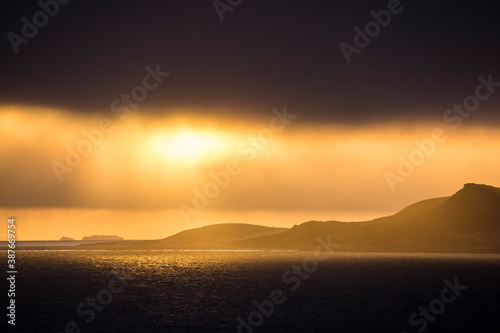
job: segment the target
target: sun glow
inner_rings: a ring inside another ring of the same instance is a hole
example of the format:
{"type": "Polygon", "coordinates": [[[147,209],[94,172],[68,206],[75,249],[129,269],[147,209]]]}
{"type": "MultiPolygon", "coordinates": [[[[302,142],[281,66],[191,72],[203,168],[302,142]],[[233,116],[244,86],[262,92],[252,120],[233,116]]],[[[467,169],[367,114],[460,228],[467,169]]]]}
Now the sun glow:
{"type": "Polygon", "coordinates": [[[154,151],[168,159],[186,162],[196,162],[205,158],[217,156],[227,151],[228,145],[222,138],[216,135],[202,132],[196,132],[192,130],[184,130],[172,135],[159,135],[152,140],[152,146],[154,151]]]}

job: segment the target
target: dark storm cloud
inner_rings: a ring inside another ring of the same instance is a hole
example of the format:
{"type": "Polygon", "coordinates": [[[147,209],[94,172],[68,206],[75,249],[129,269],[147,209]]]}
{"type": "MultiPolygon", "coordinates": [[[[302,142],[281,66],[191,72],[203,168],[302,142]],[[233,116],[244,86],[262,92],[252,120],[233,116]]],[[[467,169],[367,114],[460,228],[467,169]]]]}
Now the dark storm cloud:
{"type": "MultiPolygon", "coordinates": [[[[353,43],[355,25],[363,28],[372,18],[369,11],[386,9],[388,1],[269,1],[245,0],[231,12],[226,12],[224,22],[220,21],[211,1],[73,1],[59,7],[59,12],[26,44],[19,45],[19,53],[15,54],[6,35],[10,32],[21,34],[22,16],[30,19],[41,7],[34,1],[11,1],[2,3],[2,25],[0,102],[60,107],[85,112],[108,110],[111,101],[138,84],[144,75],[144,67],[161,63],[161,69],[171,73],[164,85],[144,102],[144,107],[195,107],[211,109],[252,110],[257,113],[267,113],[272,106],[287,104],[301,111],[302,121],[373,121],[424,117],[440,118],[445,110],[474,92],[478,76],[491,74],[500,82],[499,45],[500,30],[494,1],[401,1],[404,11],[392,17],[391,23],[347,64],[339,46],[341,42],[353,43]]],[[[475,118],[490,119],[498,114],[499,97],[495,96],[487,101],[475,118]]]]}

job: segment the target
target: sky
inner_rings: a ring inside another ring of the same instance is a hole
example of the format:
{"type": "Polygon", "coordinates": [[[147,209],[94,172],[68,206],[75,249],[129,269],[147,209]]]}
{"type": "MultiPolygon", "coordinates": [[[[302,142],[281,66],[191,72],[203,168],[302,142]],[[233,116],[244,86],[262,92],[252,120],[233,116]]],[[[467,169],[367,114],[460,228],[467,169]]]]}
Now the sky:
{"type": "Polygon", "coordinates": [[[115,234],[130,239],[162,238],[182,230],[214,223],[240,222],[285,227],[311,220],[360,221],[391,214],[418,200],[451,195],[469,181],[500,186],[500,128],[500,64],[500,29],[493,1],[271,1],[84,1],[10,1],[0,4],[2,39],[0,43],[0,218],[17,217],[20,239],[58,239],[63,236],[77,238],[94,234],[115,234]]]}

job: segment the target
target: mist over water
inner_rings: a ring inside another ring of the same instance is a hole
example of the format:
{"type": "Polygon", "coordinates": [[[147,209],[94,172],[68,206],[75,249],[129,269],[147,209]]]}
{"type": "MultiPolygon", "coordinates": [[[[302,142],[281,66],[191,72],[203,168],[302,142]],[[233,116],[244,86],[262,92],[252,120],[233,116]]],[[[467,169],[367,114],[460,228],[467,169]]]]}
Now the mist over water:
{"type": "MultiPolygon", "coordinates": [[[[16,304],[17,314],[15,332],[64,332],[66,323],[74,321],[83,332],[237,332],[238,316],[247,321],[249,314],[257,310],[254,301],[261,303],[270,299],[271,291],[280,289],[286,299],[280,304],[276,304],[271,315],[263,318],[263,324],[252,329],[257,332],[416,332],[421,325],[411,326],[408,320],[410,315],[440,296],[446,279],[453,283],[455,277],[467,288],[428,325],[424,332],[497,332],[500,327],[500,288],[499,283],[500,255],[419,254],[351,253],[324,254],[309,274],[303,269],[295,275],[292,266],[301,266],[312,253],[295,251],[120,251],[25,250],[18,253],[18,279],[16,289],[16,304]],[[85,304],[80,309],[84,316],[78,314],[77,309],[88,297],[100,299],[105,303],[89,323],[91,308],[85,304]],[[129,276],[123,282],[115,279],[113,271],[129,276]],[[105,292],[110,289],[121,291],[116,293],[105,292]],[[288,271],[287,279],[282,277],[288,271]]],[[[3,279],[2,288],[8,287],[3,279]]]]}

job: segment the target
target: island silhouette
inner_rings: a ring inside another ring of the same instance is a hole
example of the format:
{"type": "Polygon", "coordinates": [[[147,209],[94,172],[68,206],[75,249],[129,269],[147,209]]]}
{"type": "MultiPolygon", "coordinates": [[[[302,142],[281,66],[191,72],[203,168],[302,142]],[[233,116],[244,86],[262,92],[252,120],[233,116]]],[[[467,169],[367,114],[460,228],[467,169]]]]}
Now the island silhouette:
{"type": "Polygon", "coordinates": [[[318,238],[328,239],[335,247],[335,251],[372,252],[433,252],[500,253],[500,188],[487,185],[468,183],[452,196],[424,200],[411,205],[393,215],[363,222],[310,221],[288,228],[278,228],[249,224],[231,223],[210,225],[180,232],[172,236],[158,240],[124,241],[109,243],[82,245],[75,247],[81,249],[168,249],[177,250],[182,249],[272,250],[315,250],[318,238]]]}

